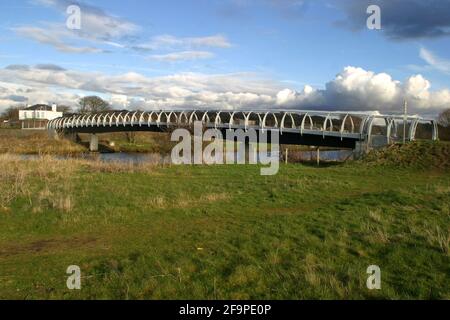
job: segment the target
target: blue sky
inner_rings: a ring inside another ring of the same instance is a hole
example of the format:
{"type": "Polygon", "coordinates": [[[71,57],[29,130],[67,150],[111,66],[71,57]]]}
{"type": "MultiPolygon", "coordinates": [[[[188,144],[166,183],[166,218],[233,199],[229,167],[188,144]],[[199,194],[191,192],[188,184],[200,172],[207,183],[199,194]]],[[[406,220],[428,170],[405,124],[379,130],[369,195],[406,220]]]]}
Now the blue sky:
{"type": "Polygon", "coordinates": [[[450,1],[445,0],[428,2],[411,0],[370,1],[360,0],[225,0],[147,1],[143,0],[79,2],[60,0],[2,0],[0,7],[0,69],[0,109],[13,104],[43,102],[47,98],[59,103],[75,105],[79,97],[88,94],[98,94],[119,107],[147,109],[176,107],[217,108],[310,108],[382,110],[395,110],[403,98],[407,98],[416,112],[436,112],[450,106],[450,1]],[[367,6],[374,3],[381,8],[381,30],[369,30],[366,26],[367,6]],[[81,8],[81,30],[68,30],[66,7],[73,3],[81,8]]]}

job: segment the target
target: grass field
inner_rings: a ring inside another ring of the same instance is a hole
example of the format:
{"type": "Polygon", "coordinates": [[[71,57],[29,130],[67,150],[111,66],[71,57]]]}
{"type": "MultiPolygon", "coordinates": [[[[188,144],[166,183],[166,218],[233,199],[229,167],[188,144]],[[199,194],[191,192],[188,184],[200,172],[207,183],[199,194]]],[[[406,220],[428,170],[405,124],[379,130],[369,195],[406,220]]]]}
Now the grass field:
{"type": "Polygon", "coordinates": [[[277,176],[260,176],[258,166],[139,166],[97,163],[78,160],[56,160],[48,156],[38,160],[24,161],[13,155],[0,155],[1,194],[0,217],[0,297],[24,299],[52,298],[75,299],[270,299],[367,299],[450,299],[449,229],[450,223],[450,175],[447,167],[418,168],[411,166],[400,168],[389,163],[367,165],[363,162],[321,167],[305,165],[282,165],[277,176]],[[80,265],[82,274],[82,290],[66,289],[66,268],[70,265],[80,265]],[[382,290],[368,290],[366,286],[366,268],[373,264],[381,266],[382,290]]]}

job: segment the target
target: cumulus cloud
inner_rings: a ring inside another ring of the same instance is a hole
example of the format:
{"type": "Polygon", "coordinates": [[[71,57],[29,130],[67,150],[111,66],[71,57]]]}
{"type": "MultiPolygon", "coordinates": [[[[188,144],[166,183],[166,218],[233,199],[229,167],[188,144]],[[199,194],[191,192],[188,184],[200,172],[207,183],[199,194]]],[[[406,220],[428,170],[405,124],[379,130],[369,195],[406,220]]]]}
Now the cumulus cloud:
{"type": "Polygon", "coordinates": [[[396,40],[414,39],[423,38],[434,38],[448,36],[450,35],[450,0],[430,0],[426,1],[420,0],[351,0],[347,1],[337,1],[337,4],[343,8],[347,16],[344,24],[349,27],[355,30],[366,28],[366,20],[368,16],[366,10],[369,5],[379,5],[381,9],[381,22],[383,31],[387,37],[396,40]]]}
{"type": "Polygon", "coordinates": [[[313,108],[319,105],[324,105],[324,99],[320,91],[314,90],[310,85],[305,85],[302,91],[297,91],[290,89],[284,89],[278,92],[276,96],[276,105],[281,107],[294,108],[300,106],[303,108],[313,108]]]}
{"type": "Polygon", "coordinates": [[[80,97],[79,95],[68,92],[54,91],[47,87],[38,87],[40,86],[31,87],[26,85],[14,84],[0,81],[0,112],[11,106],[23,106],[27,104],[46,103],[50,103],[54,102],[67,105],[73,105],[80,97]]]}
{"type": "Polygon", "coordinates": [[[278,82],[250,73],[219,74],[213,75],[194,73],[180,73],[157,77],[150,77],[134,72],[113,75],[97,72],[84,72],[64,69],[57,66],[22,66],[12,65],[0,70],[0,108],[20,104],[20,100],[27,98],[28,103],[58,102],[74,106],[82,95],[95,93],[110,100],[113,106],[119,109],[125,108],[144,109],[182,108],[211,109],[291,109],[302,109],[339,110],[392,112],[398,113],[402,111],[403,98],[408,100],[411,112],[422,114],[436,114],[444,108],[450,108],[450,90],[446,89],[435,91],[431,90],[431,83],[421,75],[414,75],[401,82],[384,73],[378,73],[351,66],[345,68],[321,89],[315,89],[307,85],[301,90],[286,89],[278,82]]]}
{"type": "Polygon", "coordinates": [[[403,100],[407,99],[410,107],[410,111],[420,113],[436,113],[441,109],[450,107],[450,91],[446,89],[438,91],[430,91],[431,86],[430,82],[421,75],[415,75],[410,77],[403,83],[394,79],[389,75],[385,73],[376,73],[359,68],[348,66],[332,80],[326,84],[325,89],[321,90],[313,90],[309,87],[305,87],[304,92],[283,91],[279,93],[277,101],[279,106],[298,107],[313,107],[330,110],[356,110],[360,111],[377,110],[384,112],[401,112],[403,100]]]}

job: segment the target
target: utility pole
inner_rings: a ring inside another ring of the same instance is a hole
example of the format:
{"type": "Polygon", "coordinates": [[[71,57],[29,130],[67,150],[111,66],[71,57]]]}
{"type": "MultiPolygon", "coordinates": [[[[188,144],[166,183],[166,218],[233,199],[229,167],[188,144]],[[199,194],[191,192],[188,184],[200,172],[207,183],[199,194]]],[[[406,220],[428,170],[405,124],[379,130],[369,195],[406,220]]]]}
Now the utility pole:
{"type": "Polygon", "coordinates": [[[407,101],[405,98],[404,103],[404,113],[403,130],[403,144],[407,143],[406,142],[406,133],[407,117],[407,101]]]}

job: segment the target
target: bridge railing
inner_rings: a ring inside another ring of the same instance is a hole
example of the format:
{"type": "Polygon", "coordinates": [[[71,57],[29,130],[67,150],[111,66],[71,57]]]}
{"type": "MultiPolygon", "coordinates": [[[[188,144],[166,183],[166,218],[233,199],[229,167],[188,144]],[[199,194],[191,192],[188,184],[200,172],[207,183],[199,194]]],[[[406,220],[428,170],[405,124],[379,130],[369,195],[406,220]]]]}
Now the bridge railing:
{"type": "Polygon", "coordinates": [[[66,130],[75,131],[79,128],[92,128],[94,132],[96,127],[110,128],[113,132],[115,127],[125,127],[146,126],[167,127],[192,126],[195,121],[201,121],[206,128],[239,129],[247,130],[251,128],[263,131],[268,130],[279,130],[280,134],[291,132],[301,134],[313,134],[325,136],[337,136],[343,138],[349,137],[370,143],[374,126],[381,124],[385,126],[385,134],[389,143],[391,139],[391,135],[397,131],[400,123],[406,122],[408,126],[407,139],[414,141],[418,123],[429,123],[432,127],[432,140],[438,140],[437,124],[435,120],[426,119],[413,115],[406,116],[400,115],[384,115],[377,113],[305,110],[160,110],[158,111],[121,111],[69,116],[55,119],[49,122],[47,126],[49,130],[65,131],[66,130]]]}

